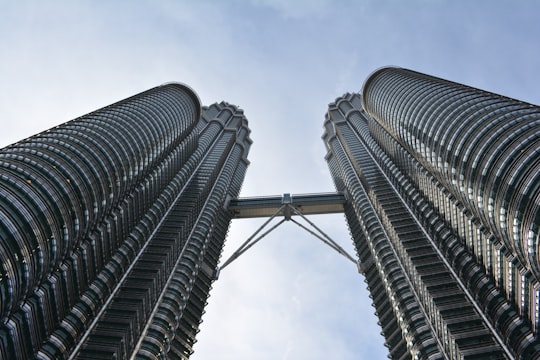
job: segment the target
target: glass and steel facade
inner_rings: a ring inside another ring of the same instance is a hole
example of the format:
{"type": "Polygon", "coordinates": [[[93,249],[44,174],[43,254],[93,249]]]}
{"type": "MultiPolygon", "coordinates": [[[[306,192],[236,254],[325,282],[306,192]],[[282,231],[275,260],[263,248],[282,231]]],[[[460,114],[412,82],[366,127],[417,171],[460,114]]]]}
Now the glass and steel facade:
{"type": "Polygon", "coordinates": [[[391,358],[448,359],[540,359],[540,343],[538,339],[539,316],[538,229],[540,219],[540,107],[412,71],[398,68],[384,68],[372,74],[365,82],[362,94],[347,94],[330,105],[326,118],[324,139],[328,150],[327,159],[337,190],[347,192],[349,199],[346,215],[391,358]]]}
{"type": "Polygon", "coordinates": [[[192,348],[231,217],[224,207],[226,199],[237,197],[248,165],[247,155],[251,144],[246,118],[238,107],[223,103],[201,108],[197,95],[184,85],[172,83],[160,86],[48,130],[0,150],[0,358],[81,359],[110,358],[188,358],[192,348]]]}
{"type": "MultiPolygon", "coordinates": [[[[202,107],[196,94],[183,84],[173,83],[162,85],[0,149],[0,359],[125,359],[187,359],[191,352],[232,217],[270,216],[269,203],[284,203],[278,198],[260,198],[247,209],[237,198],[249,163],[250,131],[242,110],[225,102],[202,107]]],[[[344,211],[363,272],[391,359],[540,359],[540,260],[539,237],[540,211],[540,107],[405,69],[390,67],[375,71],[364,83],[362,94],[346,94],[328,106],[323,137],[328,152],[326,158],[339,196],[323,202],[321,195],[301,204],[300,197],[293,203],[311,213],[344,211]]]]}

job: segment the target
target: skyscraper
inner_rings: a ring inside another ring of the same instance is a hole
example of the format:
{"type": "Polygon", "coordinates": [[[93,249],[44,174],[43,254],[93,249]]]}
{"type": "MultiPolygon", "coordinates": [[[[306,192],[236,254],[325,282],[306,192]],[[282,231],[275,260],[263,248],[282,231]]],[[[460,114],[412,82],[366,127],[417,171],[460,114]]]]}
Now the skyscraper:
{"type": "MultiPolygon", "coordinates": [[[[540,359],[540,290],[539,228],[540,220],[540,107],[401,68],[383,68],[369,76],[360,94],[347,94],[330,104],[324,125],[328,165],[338,193],[236,200],[249,163],[250,133],[243,111],[225,102],[202,108],[196,94],[186,86],[175,83],[162,85],[31,137],[0,150],[0,358],[79,359],[138,359],[189,358],[231,218],[258,216],[284,216],[284,222],[294,215],[344,211],[365,278],[391,359],[540,359]]],[[[323,236],[325,242],[354,262],[339,246],[323,236]]],[[[243,244],[238,255],[254,244],[243,244]]]]}
{"type": "Polygon", "coordinates": [[[1,149],[0,158],[0,359],[37,358],[43,359],[86,358],[185,358],[189,356],[231,217],[222,205],[228,197],[237,197],[248,165],[247,155],[251,142],[246,118],[237,107],[224,103],[202,108],[195,93],[184,85],[171,83],[147,91],[1,149]]]}
{"type": "Polygon", "coordinates": [[[327,160],[337,189],[346,193],[349,198],[345,213],[387,345],[392,359],[540,359],[540,344],[538,340],[540,288],[539,256],[540,188],[540,107],[408,70],[390,67],[378,70],[367,79],[361,94],[347,94],[329,105],[323,138],[328,149],[327,160]]]}

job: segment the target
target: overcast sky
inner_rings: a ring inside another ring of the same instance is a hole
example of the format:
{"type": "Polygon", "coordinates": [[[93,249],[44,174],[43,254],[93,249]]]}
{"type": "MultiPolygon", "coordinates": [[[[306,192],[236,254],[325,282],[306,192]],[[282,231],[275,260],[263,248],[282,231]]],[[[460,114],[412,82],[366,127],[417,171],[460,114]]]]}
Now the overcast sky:
{"type": "MultiPolygon", "coordinates": [[[[249,158],[251,162],[241,196],[334,191],[324,158],[322,126],[328,103],[346,92],[360,91],[365,78],[378,67],[396,65],[456,81],[529,102],[540,104],[540,1],[454,0],[281,0],[161,1],[157,0],[91,1],[49,1],[0,0],[0,147],[162,83],[172,81],[188,83],[206,104],[224,100],[242,107],[248,117],[254,143],[249,158]]],[[[223,271],[212,292],[192,359],[380,359],[387,355],[363,280],[354,265],[293,224],[287,222],[223,271]]],[[[343,215],[313,217],[315,223],[352,253],[353,249],[343,215]]],[[[222,261],[256,230],[263,220],[234,220],[222,261]]]]}

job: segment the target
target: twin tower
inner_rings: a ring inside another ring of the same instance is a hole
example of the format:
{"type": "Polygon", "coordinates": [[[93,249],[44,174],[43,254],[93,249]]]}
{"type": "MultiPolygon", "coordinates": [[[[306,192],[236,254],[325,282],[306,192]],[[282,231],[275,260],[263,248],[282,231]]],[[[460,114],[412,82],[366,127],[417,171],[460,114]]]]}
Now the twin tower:
{"type": "MultiPolygon", "coordinates": [[[[173,83],[159,86],[13,144],[0,150],[0,359],[188,359],[192,349],[231,219],[238,213],[228,205],[236,203],[249,162],[247,158],[251,143],[247,121],[241,109],[226,103],[202,107],[196,94],[184,85],[173,83]]],[[[361,94],[347,94],[330,104],[324,123],[325,156],[338,193],[332,206],[344,212],[355,244],[359,267],[366,281],[391,359],[540,359],[540,107],[401,68],[387,67],[374,72],[365,82],[361,94]]],[[[293,199],[286,201],[290,211],[301,213],[304,207],[293,199]]]]}

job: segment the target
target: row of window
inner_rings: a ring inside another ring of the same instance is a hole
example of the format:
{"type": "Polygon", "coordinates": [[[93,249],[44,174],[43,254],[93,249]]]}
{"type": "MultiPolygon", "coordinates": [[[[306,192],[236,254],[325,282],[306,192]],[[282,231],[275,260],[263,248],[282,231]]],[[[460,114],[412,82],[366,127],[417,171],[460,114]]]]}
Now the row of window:
{"type": "MultiPolygon", "coordinates": [[[[483,300],[483,306],[487,308],[491,307],[495,299],[499,299],[499,304],[508,304],[500,299],[501,293],[495,297],[496,292],[489,290],[488,284],[492,284],[489,280],[483,273],[483,269],[480,269],[471,258],[465,261],[466,257],[461,256],[462,260],[458,261],[454,260],[454,264],[459,265],[456,270],[463,276],[463,280],[468,284],[470,289],[478,295],[474,296],[483,300]]],[[[523,348],[515,351],[538,351],[531,340],[532,335],[523,321],[519,319],[515,311],[511,317],[516,327],[512,328],[506,327],[509,324],[499,324],[503,333],[523,333],[519,340],[511,344],[519,348],[523,343],[523,348]],[[520,324],[518,328],[517,324],[520,324]]],[[[443,232],[445,226],[442,222],[439,229],[433,234],[434,238],[440,238],[439,245],[443,249],[448,248],[453,250],[449,253],[447,249],[445,252],[450,255],[451,253],[458,254],[460,242],[454,241],[452,247],[449,236],[452,232],[443,232]],[[442,233],[445,236],[441,237],[442,233]]],[[[429,220],[430,217],[440,222],[437,218],[436,212],[432,212],[430,216],[426,218],[425,211],[430,207],[426,207],[425,202],[422,197],[416,197],[412,196],[413,201],[412,204],[413,208],[418,209],[420,219],[429,220]],[[420,206],[421,202],[415,205],[419,198],[425,204],[420,206]]],[[[410,197],[415,193],[410,191],[415,188],[408,186],[408,190],[402,194],[410,197]]],[[[504,314],[510,314],[514,310],[510,310],[504,314]]],[[[430,226],[432,220],[425,222],[430,226]]],[[[400,185],[396,180],[396,187],[400,185]]],[[[400,176],[404,179],[402,175],[398,175],[396,179],[400,176]]],[[[380,160],[379,163],[385,163],[380,160]]],[[[494,318],[497,318],[493,312],[494,318]]],[[[375,146],[371,145],[372,149],[375,146]]]]}
{"type": "MultiPolygon", "coordinates": [[[[18,299],[6,297],[9,301],[20,302],[23,295],[19,288],[39,288],[24,304],[37,300],[36,306],[25,306],[17,310],[10,318],[21,316],[32,322],[8,330],[9,337],[2,337],[1,342],[8,353],[2,353],[2,357],[25,353],[33,354],[48,336],[50,341],[42,346],[45,352],[57,351],[73,345],[72,331],[81,331],[80,323],[69,320],[72,313],[67,312],[71,307],[76,313],[88,315],[88,311],[77,311],[77,306],[88,306],[95,311],[101,300],[77,302],[82,297],[105,291],[110,287],[110,281],[117,281],[117,276],[109,265],[117,262],[121,268],[126,266],[126,260],[140,248],[140,244],[127,246],[126,237],[159,192],[167,177],[172,177],[174,173],[160,165],[139,184],[129,185],[121,194],[110,189],[117,189],[118,176],[122,176],[125,184],[127,174],[108,177],[114,173],[108,165],[118,161],[110,157],[116,150],[119,157],[132,156],[134,152],[121,152],[122,147],[130,145],[120,139],[113,140],[105,134],[101,139],[110,143],[110,151],[105,153],[89,134],[99,135],[99,128],[93,127],[72,131],[83,121],[77,120],[4,149],[11,162],[18,160],[17,154],[23,154],[19,168],[27,166],[35,172],[24,179],[29,191],[20,191],[21,195],[35,193],[33,199],[48,199],[44,214],[54,210],[55,206],[68,209],[68,215],[73,211],[81,211],[74,220],[54,214],[50,220],[42,220],[37,216],[28,216],[23,220],[46,224],[54,224],[61,229],[60,234],[44,240],[47,246],[40,246],[42,269],[40,276],[45,276],[43,283],[28,287],[22,279],[3,274],[1,287],[7,284],[9,288],[5,293],[11,295],[20,295],[18,299]],[[77,240],[76,232],[82,227],[87,235],[77,240]],[[98,229],[91,235],[86,232],[93,229],[98,229]],[[95,290],[87,287],[93,281],[95,290]],[[51,179],[63,180],[52,184],[51,179]],[[43,261],[44,255],[48,255],[48,262],[43,261]],[[63,189],[56,196],[55,189],[63,189]],[[74,226],[73,231],[65,225],[74,226]],[[42,173],[51,175],[43,178],[42,173]],[[66,196],[71,202],[66,204],[66,196]],[[20,338],[13,334],[23,334],[20,338]],[[58,264],[49,270],[50,265],[58,264]],[[93,219],[94,225],[88,223],[93,219]],[[57,329],[61,322],[63,327],[57,329]]],[[[167,158],[160,154],[166,166],[175,166],[179,169],[188,156],[177,153],[167,158]]],[[[189,154],[196,145],[192,138],[190,145],[184,148],[189,154]]],[[[40,279],[26,269],[27,278],[40,279]]],[[[23,251],[34,247],[22,245],[23,251]]],[[[112,134],[111,129],[103,127],[103,131],[107,131],[112,134]]],[[[36,238],[31,233],[25,239],[36,238]]],[[[32,200],[26,199],[24,203],[31,204],[32,200]]],[[[93,114],[100,119],[99,111],[93,114]]],[[[24,224],[20,218],[15,223],[24,224]]],[[[5,243],[14,243],[6,238],[5,243]]],[[[102,125],[103,120],[96,120],[102,125]]],[[[121,168],[125,163],[118,163],[121,168]]],[[[39,205],[32,208],[40,209],[39,205]]]]}
{"type": "MultiPolygon", "coordinates": [[[[372,80],[365,96],[367,106],[382,124],[390,121],[394,133],[404,129],[405,133],[395,137],[412,153],[418,154],[418,160],[435,175],[423,180],[424,184],[421,188],[441,213],[445,213],[448,220],[456,218],[452,223],[456,231],[471,243],[469,248],[475,252],[481,261],[487,261],[488,270],[501,265],[493,271],[501,285],[512,279],[507,288],[510,297],[523,306],[523,313],[527,315],[527,308],[536,303],[536,299],[525,299],[523,295],[533,293],[529,290],[537,285],[534,281],[521,292],[511,290],[520,287],[511,275],[519,267],[523,275],[530,271],[538,278],[540,261],[537,251],[538,232],[535,218],[538,211],[537,199],[540,182],[540,159],[537,153],[540,139],[538,127],[540,113],[537,107],[470,88],[400,70],[372,80]],[[492,240],[481,239],[487,228],[503,243],[505,251],[511,260],[508,265],[498,260],[492,267],[491,260],[501,247],[495,248],[492,240]],[[456,204],[457,200],[467,205],[468,211],[458,206],[448,207],[449,202],[456,204]],[[409,113],[403,110],[406,106],[423,110],[409,113]],[[476,224],[482,223],[484,228],[478,231],[478,226],[470,226],[473,218],[476,224]],[[403,90],[409,95],[400,97],[394,95],[403,90]],[[453,196],[443,193],[440,189],[449,189],[453,196]]],[[[417,166],[410,166],[410,174],[418,173],[417,166]]],[[[530,318],[536,324],[536,314],[530,318]]],[[[404,153],[403,149],[392,151],[404,153]]]]}
{"type": "MultiPolygon", "coordinates": [[[[215,164],[222,164],[227,158],[227,163],[231,164],[239,161],[238,150],[236,156],[228,155],[227,149],[234,139],[229,134],[225,133],[219,137],[219,141],[213,143],[212,149],[208,152],[193,178],[193,185],[183,189],[184,195],[177,199],[178,208],[171,210],[168,216],[172,221],[171,225],[162,225],[147,247],[140,261],[150,253],[153,245],[160,239],[173,237],[177,239],[171,243],[181,247],[177,250],[170,250],[161,249],[151,253],[158,257],[158,252],[173,254],[172,258],[160,256],[164,259],[156,262],[165,266],[159,273],[159,283],[155,285],[157,290],[164,287],[167,276],[171,271],[171,266],[176,266],[175,275],[171,277],[168,287],[163,294],[165,299],[158,308],[153,323],[150,327],[147,335],[141,345],[141,353],[149,352],[155,355],[156,351],[166,352],[171,344],[172,330],[185,329],[181,325],[190,312],[189,310],[182,310],[186,304],[187,299],[193,299],[193,289],[194,278],[202,262],[201,251],[205,251],[208,247],[207,241],[200,241],[199,236],[205,239],[214,227],[215,219],[209,218],[212,201],[211,196],[204,205],[204,200],[212,188],[218,188],[217,184],[212,186],[217,179],[219,167],[215,164]],[[202,211],[198,226],[180,220],[189,214],[193,221],[200,210],[202,211]],[[190,238],[182,249],[184,242],[179,240],[190,238]],[[176,226],[180,226],[176,231],[172,228],[176,226]],[[183,255],[178,258],[178,253],[183,255]]],[[[80,352],[81,357],[95,353],[97,345],[104,352],[103,344],[95,343],[94,339],[100,339],[99,332],[95,330],[85,344],[84,349],[80,352]]],[[[197,301],[197,307],[201,313],[205,302],[197,301]]],[[[191,339],[185,339],[179,343],[194,343],[194,333],[191,339]]],[[[213,208],[222,209],[222,203],[215,202],[213,208]]],[[[106,323],[109,321],[106,314],[100,322],[106,323]]],[[[128,344],[126,348],[128,352],[133,348],[133,344],[128,344]]],[[[145,271],[153,267],[149,264],[143,267],[145,271]]],[[[140,321],[146,321],[147,316],[139,316],[140,321]]],[[[202,140],[201,144],[208,144],[212,143],[202,140]]],[[[222,172],[220,178],[227,179],[222,172]]],[[[203,138],[210,133],[205,132],[203,138]]],[[[199,314],[195,319],[201,319],[199,314]]],[[[135,339],[140,335],[135,334],[135,339]]],[[[157,299],[153,294],[152,298],[157,299]]]]}
{"type": "MultiPolygon", "coordinates": [[[[12,282],[10,289],[11,296],[3,298],[5,306],[9,306],[6,302],[14,302],[22,296],[20,292],[35,287],[49,273],[50,269],[57,267],[60,261],[70,249],[65,246],[76,247],[80,241],[75,240],[83,235],[78,230],[81,218],[83,227],[88,228],[88,218],[89,212],[85,210],[83,215],[82,210],[85,205],[78,199],[72,199],[60,209],[71,209],[80,210],[76,218],[71,220],[72,215],[64,210],[65,215],[59,212],[50,214],[57,206],[62,204],[61,199],[52,202],[48,199],[54,192],[50,186],[48,191],[40,191],[39,196],[28,197],[34,192],[28,191],[18,191],[19,196],[27,197],[19,201],[14,198],[4,204],[8,205],[13,204],[18,206],[4,213],[3,225],[13,223],[20,227],[28,221],[33,224],[32,229],[25,232],[12,229],[9,236],[22,239],[19,243],[24,245],[24,241],[35,239],[39,242],[35,245],[30,244],[20,247],[23,251],[33,249],[35,250],[26,256],[21,255],[21,261],[10,261],[18,267],[30,268],[31,273],[25,272],[20,275],[11,274],[12,282]],[[5,217],[14,216],[28,207],[32,209],[42,209],[36,213],[18,216],[14,221],[8,222],[5,217]],[[46,228],[40,233],[41,226],[45,226],[49,224],[57,224],[51,229],[59,229],[57,234],[46,228]],[[32,205],[32,199],[48,201],[48,204],[42,206],[32,205]],[[62,226],[61,223],[74,226],[74,230],[70,227],[62,226]],[[34,282],[27,285],[28,280],[21,279],[21,276],[34,282]],[[43,214],[43,218],[39,217],[43,214]]],[[[126,198],[130,201],[136,201],[131,206],[130,216],[133,220],[138,218],[148,204],[152,201],[150,197],[156,187],[162,186],[167,178],[163,172],[164,166],[172,166],[171,160],[167,160],[146,180],[144,186],[138,188],[132,193],[137,196],[126,198]]],[[[48,178],[40,178],[36,177],[29,190],[38,191],[42,184],[57,178],[52,176],[48,178]]],[[[5,255],[4,258],[17,254],[18,250],[14,249],[5,255]]],[[[2,244],[16,245],[15,241],[7,241],[2,244]]],[[[6,177],[6,181],[13,181],[14,177],[6,177]]],[[[121,210],[124,205],[120,204],[117,208],[121,210]]],[[[174,153],[167,159],[175,158],[174,153]]],[[[176,153],[176,158],[181,154],[176,153]]],[[[118,237],[113,232],[113,237],[118,237]]],[[[172,160],[178,164],[178,160],[172,160]]],[[[95,219],[97,214],[93,214],[95,219]]]]}
{"type": "Polygon", "coordinates": [[[339,128],[337,134],[343,142],[336,138],[330,139],[327,143],[332,154],[330,159],[327,155],[336,183],[343,182],[351,201],[350,208],[346,210],[352,234],[357,246],[370,291],[390,353],[394,357],[398,358],[403,356],[407,353],[416,353],[425,355],[439,353],[441,350],[433,339],[436,338],[427,323],[428,319],[422,309],[420,304],[412,294],[412,285],[406,285],[410,280],[400,265],[393,248],[389,243],[377,215],[375,215],[366,194],[360,185],[358,175],[367,182],[377,181],[375,173],[370,169],[374,168],[367,163],[359,164],[355,173],[349,161],[355,162],[367,160],[366,156],[361,156],[360,144],[346,141],[351,139],[346,125],[339,125],[334,128],[339,128]],[[350,158],[345,154],[342,144],[347,147],[350,158]]]}
{"type": "MultiPolygon", "coordinates": [[[[529,317],[535,329],[538,325],[538,313],[528,311],[534,309],[538,300],[532,291],[536,285],[530,276],[527,276],[525,270],[519,271],[516,262],[511,260],[511,253],[506,252],[499,241],[498,246],[494,239],[478,221],[473,218],[467,210],[463,208],[439,182],[402,149],[398,150],[391,153],[399,153],[398,163],[400,168],[405,170],[416,182],[419,190],[426,196],[437,210],[446,220],[453,229],[454,233],[459,236],[471,252],[476,255],[477,260],[484,265],[487,272],[493,276],[501,288],[506,289],[509,299],[519,306],[521,314],[525,317],[529,317]],[[521,279],[511,274],[521,273],[521,279]]],[[[373,126],[375,136],[386,148],[399,146],[390,138],[381,136],[380,128],[373,126]]]]}
{"type": "MultiPolygon", "coordinates": [[[[176,274],[164,293],[165,300],[160,303],[155,317],[147,335],[141,345],[138,356],[145,358],[154,358],[157,349],[163,353],[171,353],[180,358],[187,358],[192,351],[192,347],[210,286],[212,274],[208,274],[201,267],[203,262],[211,261],[207,268],[215,269],[217,265],[230,217],[223,209],[222,205],[229,191],[230,184],[236,184],[233,194],[238,195],[245,168],[241,172],[242,178],[235,176],[239,166],[243,166],[239,159],[242,155],[241,150],[245,147],[237,146],[227,155],[228,151],[223,145],[233,140],[228,134],[224,134],[209,155],[199,171],[205,174],[204,178],[209,178],[209,184],[215,183],[205,203],[201,206],[204,210],[199,217],[198,223],[194,226],[188,241],[179,259],[176,274]],[[215,174],[215,164],[223,162],[217,159],[218,155],[223,157],[225,163],[219,175],[215,174]],[[175,296],[178,291],[189,295],[175,296]],[[186,286],[190,287],[188,291],[181,291],[186,286]]],[[[241,143],[245,143],[245,139],[241,139],[241,143]]]]}
{"type": "MultiPolygon", "coordinates": [[[[443,306],[442,300],[452,299],[452,302],[464,310],[470,308],[476,322],[482,324],[479,318],[448,271],[436,254],[431,244],[426,240],[413,221],[406,215],[408,211],[400,205],[401,201],[393,191],[383,181],[379,180],[374,182],[370,186],[373,195],[372,200],[378,210],[381,221],[393,242],[395,250],[409,275],[409,278],[421,299],[421,303],[425,306],[441,342],[449,354],[455,354],[457,358],[462,350],[459,346],[459,342],[455,341],[456,334],[450,329],[448,323],[457,324],[461,322],[470,323],[474,318],[467,317],[465,312],[458,319],[453,319],[445,312],[441,310],[443,306]]],[[[364,139],[368,139],[369,133],[364,125],[364,139]]],[[[369,148],[375,152],[374,144],[369,144],[369,148]]],[[[365,161],[361,157],[357,156],[358,161],[365,161]]],[[[491,345],[496,346],[492,339],[491,345]]],[[[365,165],[359,167],[365,169],[365,165]]]]}
{"type": "MultiPolygon", "coordinates": [[[[503,313],[510,319],[512,319],[512,323],[517,324],[521,322],[517,319],[516,314],[509,316],[509,314],[512,314],[511,310],[503,299],[502,301],[500,292],[494,291],[494,285],[487,285],[491,283],[486,276],[482,275],[482,270],[476,266],[472,258],[463,257],[464,252],[461,252],[462,255],[458,255],[463,259],[459,261],[462,265],[457,267],[463,266],[459,272],[464,274],[466,283],[468,283],[471,288],[475,288],[477,289],[475,297],[477,296],[482,298],[487,308],[492,309],[499,308],[503,305],[502,309],[508,309],[503,313]],[[494,307],[493,303],[498,305],[494,307]],[[469,259],[463,262],[461,262],[466,259],[469,259]]],[[[425,203],[422,207],[420,202],[415,206],[420,206],[418,209],[420,218],[426,221],[426,224],[432,229],[427,232],[433,231],[433,235],[436,239],[438,237],[442,240],[439,244],[444,249],[445,247],[452,249],[448,256],[453,252],[450,259],[454,258],[455,260],[450,261],[458,261],[460,258],[457,257],[459,246],[459,242],[454,241],[450,243],[448,237],[451,233],[446,230],[443,224],[439,220],[436,220],[436,213],[431,210],[431,215],[423,214],[423,212],[427,210],[425,203]],[[433,223],[432,216],[435,221],[433,223]],[[436,225],[438,221],[440,225],[436,225]],[[455,245],[448,246],[453,243],[455,245]],[[445,235],[441,237],[442,234],[446,234],[445,235]],[[444,243],[448,241],[448,244],[444,243]]],[[[531,343],[530,329],[527,336],[527,329],[523,332],[519,329],[524,329],[522,321],[520,326],[511,328],[509,323],[501,324],[502,331],[509,336],[514,336],[514,334],[520,334],[520,340],[515,342],[514,344],[518,344],[518,348],[522,343],[524,347],[515,351],[538,351],[531,343]]],[[[340,138],[347,143],[350,153],[354,154],[359,145],[354,143],[355,140],[348,135],[341,135],[340,138]]],[[[357,169],[367,179],[371,178],[376,179],[369,170],[366,165],[360,165],[357,169]]],[[[341,181],[347,175],[343,174],[339,175],[336,171],[331,169],[334,179],[342,177],[336,181],[336,184],[340,183],[341,181]]],[[[406,179],[401,175],[393,175],[397,186],[402,186],[399,179],[406,179]]],[[[448,344],[454,344],[451,346],[458,346],[459,342],[457,343],[449,337],[445,343],[448,344]]],[[[327,140],[327,147],[330,142],[335,142],[332,137],[325,133],[325,140],[327,140]]],[[[327,156],[327,160],[329,160],[329,164],[336,164],[335,158],[332,156],[327,156]]],[[[445,331],[444,327],[439,326],[439,333],[444,335],[445,331]]],[[[365,120],[361,121],[356,119],[357,130],[360,123],[365,124],[365,120]]],[[[376,145],[373,143],[369,144],[368,148],[375,149],[376,145]]],[[[364,130],[364,136],[369,138],[369,131],[364,130]]],[[[384,199],[388,197],[384,191],[382,191],[383,196],[379,199],[384,199]]],[[[402,234],[399,238],[402,242],[407,237],[402,234]]],[[[379,159],[377,163],[386,164],[385,160],[379,159]]],[[[362,156],[356,156],[357,161],[362,162],[362,156]]],[[[484,349],[487,351],[491,351],[491,344],[484,349]]],[[[413,190],[414,188],[409,186],[407,192],[413,190]]],[[[415,193],[405,194],[402,195],[412,196],[415,193]]],[[[343,154],[337,159],[342,159],[344,155],[343,154]]],[[[329,128],[326,122],[325,128],[329,129],[329,128]]],[[[497,314],[493,313],[493,315],[496,319],[497,314]]],[[[476,351],[478,351],[479,344],[478,342],[476,351]]],[[[461,345],[467,347],[466,343],[461,345]]],[[[389,162],[388,166],[393,166],[389,162]]],[[[392,231],[387,232],[391,235],[392,231]]],[[[399,151],[394,151],[395,153],[399,153],[399,151]]],[[[410,278],[414,279],[415,275],[410,278]]],[[[430,313],[434,312],[433,308],[430,313]]],[[[331,165],[332,169],[335,165],[331,165]]],[[[385,210],[389,208],[386,206],[385,210]]],[[[473,351],[469,349],[466,351],[473,351]]],[[[355,116],[351,116],[353,119],[355,116]]],[[[347,128],[344,125],[343,128],[347,128]]],[[[346,188],[348,186],[344,184],[346,188]]],[[[375,187],[373,191],[376,191],[375,187]]],[[[386,191],[389,193],[392,191],[386,191]]],[[[446,253],[449,250],[445,250],[446,253]]],[[[420,198],[416,198],[418,199],[423,200],[420,198]]],[[[484,343],[485,338],[482,342],[484,343]]],[[[493,344],[492,338],[491,343],[493,344]]]]}
{"type": "Polygon", "coordinates": [[[534,243],[538,241],[538,224],[534,223],[538,212],[538,189],[540,185],[540,159],[538,155],[540,139],[540,111],[538,107],[471,88],[405,70],[390,69],[381,71],[369,80],[364,99],[369,112],[397,139],[412,153],[417,153],[419,161],[425,161],[424,167],[442,175],[437,177],[444,185],[455,180],[454,195],[464,203],[470,203],[469,209],[489,227],[491,232],[504,240],[506,248],[511,249],[522,265],[534,272],[536,277],[540,277],[540,261],[534,243]],[[405,109],[417,109],[412,113],[405,109]],[[534,254],[527,254],[531,248],[534,254]]]}

